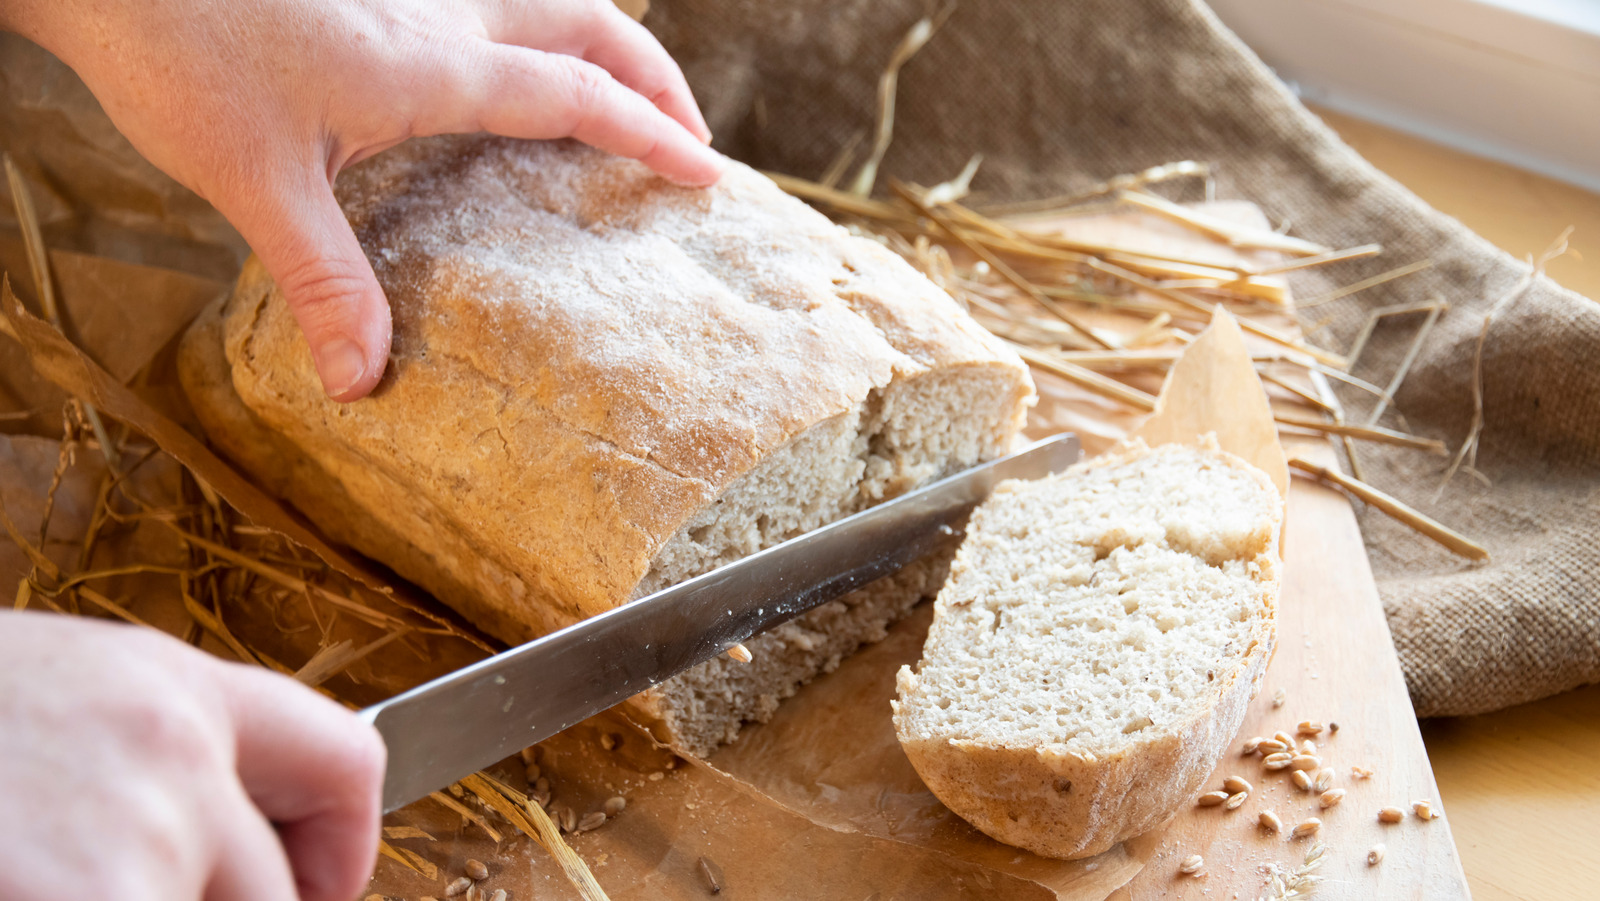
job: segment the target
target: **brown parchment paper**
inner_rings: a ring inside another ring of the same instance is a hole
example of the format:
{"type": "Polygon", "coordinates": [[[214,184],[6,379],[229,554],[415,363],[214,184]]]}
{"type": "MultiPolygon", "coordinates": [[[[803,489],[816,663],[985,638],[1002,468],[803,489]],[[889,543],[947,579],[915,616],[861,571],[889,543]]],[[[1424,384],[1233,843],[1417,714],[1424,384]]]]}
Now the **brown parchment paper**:
{"type": "Polygon", "coordinates": [[[1214,435],[1220,447],[1264,471],[1277,487],[1280,498],[1287,498],[1289,476],[1269,398],[1255,369],[1243,335],[1233,315],[1222,309],[1195,341],[1191,343],[1169,371],[1153,414],[1132,434],[1152,446],[1172,443],[1192,444],[1207,433],[1214,435]]]}
{"type": "MultiPolygon", "coordinates": [[[[892,628],[887,638],[844,661],[838,670],[799,690],[768,724],[749,726],[739,740],[704,762],[677,756],[615,713],[599,716],[542,744],[536,754],[553,792],[552,811],[570,807],[579,818],[619,795],[628,803],[621,815],[570,840],[613,898],[703,898],[709,895],[700,859],[715,869],[725,898],[979,898],[1102,899],[1133,877],[1156,847],[1160,830],[1085,861],[1054,861],[998,844],[954,817],[922,785],[895,741],[888,707],[897,668],[918,658],[930,615],[926,608],[892,628]]],[[[9,293],[0,293],[0,307],[37,371],[157,441],[257,523],[270,525],[331,563],[347,556],[318,537],[47,324],[29,315],[9,293]]],[[[370,890],[388,897],[437,896],[470,857],[488,862],[494,875],[485,888],[506,888],[514,899],[577,897],[547,854],[503,824],[499,843],[438,803],[423,801],[385,819],[391,845],[414,854],[411,868],[380,858],[370,890]]],[[[1274,465],[1275,433],[1245,347],[1231,318],[1221,318],[1189,347],[1167,381],[1157,415],[1139,432],[1150,441],[1185,440],[1214,431],[1223,447],[1265,468],[1274,465]]],[[[396,616],[413,616],[418,632],[375,650],[326,685],[349,703],[366,704],[482,657],[486,649],[466,636],[422,632],[436,621],[370,590],[375,603],[393,603],[396,616]]],[[[347,617],[331,619],[304,599],[267,596],[229,610],[229,625],[238,636],[296,668],[332,642],[370,642],[382,632],[347,617]]],[[[24,512],[37,509],[60,443],[42,438],[12,438],[0,455],[0,473],[0,499],[24,512]]],[[[187,551],[167,529],[145,525],[101,543],[93,565],[181,559],[187,551]]],[[[1063,408],[1093,411],[1098,401],[1040,378],[1043,398],[1032,419],[1032,437],[1055,432],[1063,408]]],[[[95,453],[82,449],[57,494],[58,510],[84,508],[104,475],[95,453]]],[[[172,585],[150,580],[120,588],[139,597],[141,614],[157,625],[184,622],[172,585]]],[[[342,592],[386,587],[386,573],[351,561],[362,582],[332,571],[329,583],[342,592]]],[[[172,494],[177,463],[159,456],[143,491],[172,494]]],[[[81,518],[67,516],[51,521],[64,560],[81,518]]],[[[495,767],[496,776],[518,789],[527,785],[520,760],[495,767]]],[[[1124,413],[1105,432],[1103,447],[1138,424],[1124,413]]],[[[0,579],[24,573],[22,560],[0,556],[0,579]]]]}
{"type": "MultiPolygon", "coordinates": [[[[52,250],[49,255],[57,302],[73,341],[118,381],[125,384],[134,378],[200,309],[226,287],[223,282],[175,270],[136,264],[64,250],[52,250]]],[[[28,415],[0,418],[0,432],[60,437],[62,404],[68,393],[40,375],[13,339],[0,335],[0,408],[28,415]]],[[[14,292],[32,309],[39,310],[38,294],[21,240],[0,233],[0,269],[10,273],[14,292]]]]}

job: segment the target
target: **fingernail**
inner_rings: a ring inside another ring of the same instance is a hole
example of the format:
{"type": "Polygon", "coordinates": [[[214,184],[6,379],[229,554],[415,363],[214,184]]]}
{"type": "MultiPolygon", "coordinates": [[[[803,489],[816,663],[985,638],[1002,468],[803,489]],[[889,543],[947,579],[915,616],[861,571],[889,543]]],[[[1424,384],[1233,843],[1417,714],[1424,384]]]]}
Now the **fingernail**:
{"type": "Polygon", "coordinates": [[[328,397],[337,399],[352,389],[363,377],[366,367],[365,354],[356,343],[348,339],[338,338],[325,343],[316,353],[316,367],[328,397]]]}

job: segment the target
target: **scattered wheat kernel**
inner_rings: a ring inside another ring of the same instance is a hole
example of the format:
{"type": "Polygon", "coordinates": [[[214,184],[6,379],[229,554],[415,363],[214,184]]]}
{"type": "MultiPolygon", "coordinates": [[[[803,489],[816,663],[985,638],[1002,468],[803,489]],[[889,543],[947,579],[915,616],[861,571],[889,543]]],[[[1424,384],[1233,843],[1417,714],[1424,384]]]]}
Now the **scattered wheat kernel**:
{"type": "Polygon", "coordinates": [[[1298,734],[1304,736],[1314,736],[1318,735],[1324,730],[1324,726],[1320,723],[1313,721],[1303,721],[1298,724],[1297,729],[1298,734]]]}
{"type": "Polygon", "coordinates": [[[1302,754],[1315,755],[1317,752],[1317,747],[1314,741],[1310,739],[1306,739],[1301,741],[1298,747],[1298,751],[1302,754]]]}
{"type": "Polygon", "coordinates": [[[497,889],[489,896],[489,901],[507,901],[508,896],[506,890],[502,889],[497,889]]]}
{"type": "Polygon", "coordinates": [[[603,808],[605,813],[609,816],[615,816],[621,813],[626,807],[626,799],[620,796],[613,796],[605,801],[603,808]]]}
{"type": "Polygon", "coordinates": [[[537,746],[530,745],[520,750],[519,755],[522,761],[526,765],[534,764],[537,760],[537,746]]]}
{"type": "Polygon", "coordinates": [[[1272,700],[1272,706],[1274,709],[1282,707],[1286,701],[1286,692],[1284,688],[1280,688],[1275,691],[1272,700]]]}
{"type": "Polygon", "coordinates": [[[661,781],[664,777],[664,772],[659,771],[655,771],[648,774],[647,779],[650,781],[661,781]]]}
{"type": "Polygon", "coordinates": [[[551,798],[551,793],[547,791],[541,791],[534,789],[529,792],[529,798],[533,800],[542,808],[548,808],[551,798]]]}
{"type": "Polygon", "coordinates": [[[1267,810],[1261,812],[1258,817],[1259,824],[1264,828],[1274,833],[1281,832],[1282,828],[1282,821],[1274,811],[1267,810]]]}
{"type": "Polygon", "coordinates": [[[1321,759],[1314,755],[1301,754],[1293,756],[1289,765],[1294,769],[1303,770],[1315,770],[1321,768],[1321,759]]]}
{"type": "Polygon", "coordinates": [[[1360,779],[1366,779],[1374,775],[1374,771],[1365,767],[1357,766],[1351,766],[1352,777],[1360,779]]]}
{"type": "Polygon", "coordinates": [[[1264,758],[1262,762],[1263,767],[1268,770],[1281,770],[1290,766],[1294,756],[1286,752],[1279,752],[1268,755],[1264,758]]]}
{"type": "Polygon", "coordinates": [[[1296,745],[1296,738],[1283,731],[1279,731],[1274,734],[1273,739],[1284,745],[1285,749],[1293,749],[1296,745]]]}
{"type": "Polygon", "coordinates": [[[737,643],[728,648],[726,652],[729,657],[740,663],[747,664],[752,661],[753,656],[746,646],[741,643],[737,643]]]}
{"type": "Polygon", "coordinates": [[[1321,808],[1326,809],[1338,805],[1346,794],[1346,790],[1341,788],[1334,788],[1324,791],[1319,797],[1319,804],[1321,808]]]}
{"type": "Polygon", "coordinates": [[[616,738],[612,733],[602,733],[599,739],[599,743],[603,749],[609,751],[614,749],[617,743],[616,738]]]}
{"type": "Polygon", "coordinates": [[[1179,873],[1185,875],[1193,875],[1199,872],[1204,866],[1204,861],[1201,855],[1195,854],[1189,856],[1182,861],[1178,869],[1179,873]]]}
{"type": "Polygon", "coordinates": [[[539,791],[549,793],[551,790],[550,780],[546,777],[540,776],[535,781],[534,788],[539,791]]]}
{"type": "Polygon", "coordinates": [[[525,777],[529,785],[535,785],[542,776],[542,769],[537,763],[528,765],[525,769],[525,777]]]}
{"type": "Polygon", "coordinates": [[[604,812],[600,811],[594,811],[584,816],[577,825],[577,832],[586,832],[597,828],[606,822],[608,818],[604,812]]]}
{"type": "Polygon", "coordinates": [[[476,859],[468,859],[464,865],[464,871],[468,877],[475,881],[481,881],[488,878],[489,874],[487,866],[482,862],[476,859]]]}
{"type": "Polygon", "coordinates": [[[676,770],[682,761],[678,757],[674,755],[667,760],[664,764],[664,768],[667,770],[676,770]]]}
{"type": "Polygon", "coordinates": [[[1257,752],[1264,739],[1258,736],[1250,739],[1244,744],[1241,750],[1241,756],[1248,756],[1257,752]]]}
{"type": "Polygon", "coordinates": [[[1422,799],[1422,801],[1413,801],[1412,808],[1415,814],[1419,819],[1428,820],[1436,818],[1431,806],[1431,802],[1422,799]]]}
{"type": "Polygon", "coordinates": [[[569,806],[563,805],[558,808],[556,818],[563,831],[570,833],[576,829],[577,817],[575,811],[569,806]]]}
{"type": "Polygon", "coordinates": [[[1328,730],[1330,734],[1336,734],[1340,729],[1340,725],[1336,722],[1330,722],[1328,725],[1328,730]]]}
{"type": "Polygon", "coordinates": [[[1306,820],[1295,827],[1292,833],[1292,837],[1296,839],[1308,837],[1318,832],[1321,826],[1321,821],[1317,818],[1313,817],[1306,820]]]}
{"type": "Polygon", "coordinates": [[[1225,810],[1234,810],[1241,806],[1248,798],[1248,792],[1240,791],[1229,796],[1223,806],[1225,810]]]}
{"type": "Polygon", "coordinates": [[[1214,791],[1203,794],[1198,797],[1196,802],[1197,806],[1204,807],[1218,806],[1225,802],[1228,798],[1228,793],[1221,791],[1214,791]]]}
{"type": "Polygon", "coordinates": [[[1226,778],[1223,783],[1224,788],[1230,793],[1241,792],[1249,792],[1253,790],[1252,784],[1241,777],[1234,775],[1226,778]]]}
{"type": "Polygon", "coordinates": [[[1385,823],[1392,824],[1401,822],[1404,818],[1404,811],[1397,807],[1385,807],[1379,811],[1377,817],[1380,822],[1385,823]]]}
{"type": "Polygon", "coordinates": [[[1332,768],[1324,767],[1316,772],[1315,776],[1312,781],[1312,790],[1319,792],[1325,792],[1332,788],[1334,773],[1332,768]]]}
{"type": "Polygon", "coordinates": [[[1381,862],[1384,857],[1386,849],[1384,843],[1377,843],[1367,852],[1366,859],[1368,866],[1374,866],[1381,862]]]}
{"type": "Polygon", "coordinates": [[[1296,787],[1303,791],[1309,791],[1312,785],[1312,781],[1311,777],[1306,771],[1300,770],[1295,770],[1292,775],[1292,779],[1296,787]]]}
{"type": "Polygon", "coordinates": [[[1267,739],[1262,741],[1258,746],[1258,751],[1264,756],[1288,750],[1288,747],[1275,739],[1267,739]]]}
{"type": "Polygon", "coordinates": [[[722,889],[723,876],[720,868],[708,858],[702,857],[698,859],[698,868],[705,886],[711,894],[718,894],[722,889]]]}
{"type": "Polygon", "coordinates": [[[445,892],[445,898],[451,898],[459,896],[467,892],[474,884],[472,879],[466,876],[462,876],[454,880],[447,885],[445,892]]]}

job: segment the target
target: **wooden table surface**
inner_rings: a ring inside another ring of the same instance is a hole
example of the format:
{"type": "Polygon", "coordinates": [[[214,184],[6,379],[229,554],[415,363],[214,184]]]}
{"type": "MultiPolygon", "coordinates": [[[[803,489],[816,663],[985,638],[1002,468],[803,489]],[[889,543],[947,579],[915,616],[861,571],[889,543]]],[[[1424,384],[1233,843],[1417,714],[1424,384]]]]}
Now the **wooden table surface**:
{"type": "MultiPolygon", "coordinates": [[[[1600,765],[1600,685],[1488,715],[1424,721],[1422,731],[1475,901],[1530,901],[1553,898],[1600,897],[1600,765]]],[[[1547,272],[1560,283],[1591,298],[1600,298],[1600,195],[1323,110],[1317,110],[1351,146],[1425,200],[1518,257],[1541,251],[1568,225],[1577,226],[1570,245],[1579,252],[1554,261],[1547,272]]]]}

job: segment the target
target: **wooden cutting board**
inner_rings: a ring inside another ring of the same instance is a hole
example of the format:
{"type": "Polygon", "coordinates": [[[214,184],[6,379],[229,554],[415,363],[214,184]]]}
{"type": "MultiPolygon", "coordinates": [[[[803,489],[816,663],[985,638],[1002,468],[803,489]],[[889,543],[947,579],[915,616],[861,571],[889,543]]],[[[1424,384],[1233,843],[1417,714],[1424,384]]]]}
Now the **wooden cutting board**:
{"type": "MultiPolygon", "coordinates": [[[[1445,814],[1390,636],[1353,509],[1342,493],[1295,473],[1291,482],[1283,543],[1286,572],[1280,612],[1278,645],[1259,696],[1252,701],[1239,735],[1215,771],[1207,790],[1221,789],[1224,778],[1237,775],[1254,787],[1238,809],[1187,806],[1170,821],[1156,855],[1130,884],[1113,895],[1113,901],[1171,898],[1274,899],[1270,878],[1273,867],[1289,876],[1304,866],[1311,847],[1322,842],[1321,863],[1309,874],[1320,878],[1311,897],[1318,899],[1454,899],[1470,897],[1446,815],[1424,822],[1412,812],[1413,801],[1428,800],[1434,812],[1445,814]],[[1240,755],[1245,740],[1282,730],[1294,734],[1302,720],[1340,727],[1311,738],[1345,796],[1334,808],[1321,809],[1317,794],[1296,789],[1289,770],[1267,772],[1259,755],[1240,755]],[[1312,816],[1322,820],[1316,835],[1296,840],[1287,833],[1312,816]],[[1273,810],[1283,821],[1283,832],[1274,834],[1258,824],[1263,810],[1273,810]],[[1376,813],[1388,805],[1406,811],[1400,824],[1380,824],[1376,813]],[[1200,875],[1179,874],[1184,859],[1197,854],[1205,861],[1200,875]],[[1382,861],[1369,867],[1367,852],[1380,843],[1385,846],[1382,861]],[[1372,771],[1370,778],[1353,778],[1353,765],[1372,771]]],[[[1216,252],[1217,244],[1148,217],[1121,214],[1059,223],[1063,232],[1188,255],[1216,252]]],[[[1284,438],[1285,452],[1334,469],[1342,468],[1331,444],[1322,438],[1284,438]]],[[[1205,211],[1247,225],[1266,226],[1266,218],[1250,203],[1230,202],[1208,205],[1205,211]]],[[[1255,318],[1281,332],[1298,334],[1297,322],[1286,310],[1255,318]]],[[[1306,417],[1305,407],[1283,409],[1306,417]]],[[[1263,262],[1240,254],[1240,262],[1263,262]]]]}
{"type": "MultiPolygon", "coordinates": [[[[1212,776],[1213,789],[1231,774],[1246,778],[1255,788],[1238,810],[1190,807],[1179,812],[1166,831],[1161,847],[1131,884],[1111,897],[1117,901],[1174,897],[1221,899],[1274,898],[1265,888],[1272,865],[1291,873],[1303,863],[1314,841],[1325,845],[1314,895],[1316,899],[1456,899],[1470,896],[1389,633],[1353,510],[1342,494],[1296,475],[1291,484],[1284,540],[1286,577],[1281,603],[1278,647],[1259,696],[1251,704],[1239,737],[1212,776]],[[1318,752],[1347,793],[1336,807],[1320,810],[1316,795],[1296,789],[1286,771],[1264,772],[1258,756],[1238,753],[1246,738],[1295,729],[1303,720],[1340,724],[1338,733],[1317,735],[1318,752]],[[1283,819],[1285,832],[1311,816],[1323,821],[1316,837],[1298,840],[1260,828],[1258,815],[1269,808],[1283,819]],[[1193,853],[1204,857],[1203,876],[1180,876],[1179,865],[1193,853]],[[1386,826],[1377,820],[1378,809],[1392,805],[1407,811],[1403,822],[1386,826]],[[1442,817],[1424,822],[1410,811],[1415,800],[1429,800],[1442,817]],[[1368,866],[1367,851],[1380,842],[1386,847],[1382,862],[1368,866]],[[1372,770],[1369,779],[1352,778],[1352,765],[1372,770]],[[1274,707],[1274,695],[1283,691],[1282,707],[1274,707]]],[[[1336,455],[1326,441],[1295,438],[1284,443],[1287,453],[1333,467],[1336,455]]]]}

